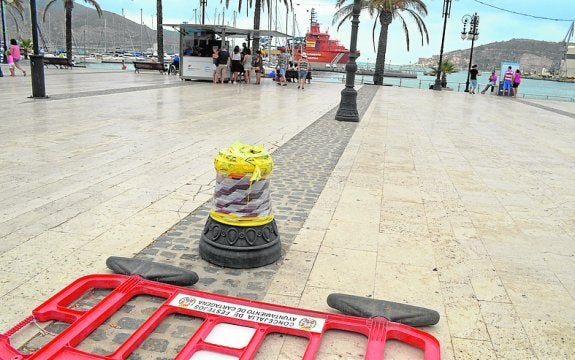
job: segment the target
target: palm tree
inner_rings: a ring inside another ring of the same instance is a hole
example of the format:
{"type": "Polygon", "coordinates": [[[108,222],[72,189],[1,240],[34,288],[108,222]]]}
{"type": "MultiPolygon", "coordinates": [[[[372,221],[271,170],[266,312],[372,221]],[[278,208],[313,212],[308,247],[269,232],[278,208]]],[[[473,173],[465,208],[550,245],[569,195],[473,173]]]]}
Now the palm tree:
{"type": "MultiPolygon", "coordinates": [[[[256,32],[253,43],[254,52],[259,49],[259,33],[256,31],[260,29],[261,8],[266,4],[269,10],[271,7],[271,0],[255,0],[254,15],[254,21],[253,28],[256,32]]],[[[292,0],[283,0],[284,5],[289,9],[293,9],[292,0]]],[[[238,12],[241,12],[241,9],[243,1],[242,0],[238,0],[238,12]]],[[[225,4],[228,9],[230,0],[225,0],[225,4]]],[[[252,0],[249,0],[248,7],[251,8],[252,6],[252,0]]],[[[222,3],[224,0],[221,0],[222,3]]]]}
{"type": "Polygon", "coordinates": [[[157,10],[156,8],[157,16],[157,43],[158,61],[161,65],[162,64],[164,63],[164,59],[163,36],[163,29],[162,25],[163,19],[163,15],[162,0],[157,0],[157,10]]]}
{"type": "MultiPolygon", "coordinates": [[[[440,69],[441,73],[441,85],[443,88],[447,87],[447,74],[455,73],[457,70],[454,64],[449,61],[447,59],[443,61],[442,60],[440,69]]],[[[432,68],[431,75],[436,76],[438,71],[438,70],[437,66],[436,66],[432,68]]]]}
{"type": "Polygon", "coordinates": [[[32,52],[33,44],[31,39],[21,39],[20,43],[20,47],[24,52],[24,58],[27,59],[28,59],[29,53],[32,52]]]}
{"type": "MultiPolygon", "coordinates": [[[[10,16],[14,21],[16,28],[16,30],[19,34],[19,28],[18,19],[24,20],[23,14],[24,10],[23,0],[13,0],[9,2],[5,0],[0,0],[2,8],[2,15],[4,15],[4,9],[10,16]],[[18,14],[18,18],[16,17],[18,14]]],[[[6,17],[2,18],[3,23],[2,28],[2,40],[4,44],[3,53],[2,57],[4,62],[6,62],[4,53],[8,45],[6,39],[6,27],[5,18],[6,17]]]]}
{"type": "MultiPolygon", "coordinates": [[[[72,60],[72,12],[74,5],[74,0],[49,0],[44,10],[43,15],[43,21],[47,20],[46,19],[46,15],[50,7],[54,4],[59,1],[63,1],[65,10],[65,31],[66,51],[66,55],[69,62],[73,61],[72,60]]],[[[99,4],[94,0],[84,0],[84,2],[95,7],[97,12],[100,17],[102,16],[102,11],[99,4]]]]}
{"type": "MultiPolygon", "coordinates": [[[[383,85],[383,78],[386,52],[387,48],[388,28],[391,23],[394,19],[400,19],[402,24],[406,39],[407,50],[409,51],[410,39],[407,24],[402,14],[407,14],[414,20],[421,36],[421,42],[423,46],[425,41],[429,43],[428,32],[422,17],[427,15],[427,9],[422,0],[361,0],[361,8],[367,10],[371,17],[375,17],[372,36],[375,49],[375,31],[378,21],[380,26],[374,77],[374,84],[379,85],[383,85]]],[[[337,0],[336,7],[340,9],[335,13],[333,21],[334,25],[339,20],[338,28],[352,16],[353,4],[343,5],[347,0],[337,0]]]]}
{"type": "Polygon", "coordinates": [[[3,6],[10,17],[14,20],[17,32],[19,31],[18,17],[20,20],[24,20],[24,0],[14,0],[10,1],[4,0],[0,0],[3,6]]]}

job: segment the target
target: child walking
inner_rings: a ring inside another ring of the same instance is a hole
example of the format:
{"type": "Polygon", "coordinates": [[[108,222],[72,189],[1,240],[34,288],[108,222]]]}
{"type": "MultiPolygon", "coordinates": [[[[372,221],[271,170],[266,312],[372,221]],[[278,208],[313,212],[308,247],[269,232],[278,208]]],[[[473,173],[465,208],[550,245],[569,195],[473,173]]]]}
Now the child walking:
{"type": "Polygon", "coordinates": [[[7,50],[6,53],[7,59],[7,63],[9,67],[10,75],[10,76],[14,77],[15,75],[15,66],[14,61],[11,50],[7,50]]]}

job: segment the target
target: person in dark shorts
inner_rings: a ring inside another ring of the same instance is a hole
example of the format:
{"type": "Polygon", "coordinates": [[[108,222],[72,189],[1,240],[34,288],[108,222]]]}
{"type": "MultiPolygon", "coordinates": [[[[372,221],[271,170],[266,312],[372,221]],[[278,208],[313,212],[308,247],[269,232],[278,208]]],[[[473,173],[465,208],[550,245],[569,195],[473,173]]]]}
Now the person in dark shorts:
{"type": "Polygon", "coordinates": [[[223,84],[226,73],[227,68],[230,55],[228,51],[227,51],[225,47],[223,47],[219,50],[218,55],[218,63],[216,71],[216,83],[219,82],[223,84]]]}
{"type": "Polygon", "coordinates": [[[231,56],[231,79],[230,79],[232,84],[237,82],[239,73],[243,71],[243,67],[241,63],[242,58],[242,54],[240,51],[240,47],[236,45],[231,56]]]}
{"type": "Polygon", "coordinates": [[[516,97],[518,92],[518,88],[520,84],[521,80],[521,73],[519,69],[516,69],[516,70],[513,76],[513,85],[512,83],[513,89],[513,96],[516,97]]]}
{"type": "Polygon", "coordinates": [[[263,63],[261,50],[258,50],[254,56],[252,62],[252,66],[256,74],[256,79],[255,84],[258,85],[260,84],[261,75],[263,72],[263,63]]]}

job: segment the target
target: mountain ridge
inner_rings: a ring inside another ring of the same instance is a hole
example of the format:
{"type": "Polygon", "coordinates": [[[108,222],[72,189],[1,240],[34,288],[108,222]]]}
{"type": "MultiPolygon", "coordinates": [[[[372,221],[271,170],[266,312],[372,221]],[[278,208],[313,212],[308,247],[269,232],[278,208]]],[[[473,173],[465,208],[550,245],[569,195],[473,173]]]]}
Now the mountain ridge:
{"type": "MultiPolygon", "coordinates": [[[[100,18],[95,9],[75,2],[72,14],[72,21],[73,43],[74,49],[85,49],[89,51],[112,51],[116,49],[139,51],[152,48],[156,41],[156,30],[147,26],[143,26],[118,14],[102,9],[103,14],[100,18]]],[[[36,0],[40,48],[44,48],[49,52],[65,49],[65,14],[62,2],[58,2],[51,6],[43,20],[45,7],[48,0],[36,0]]],[[[18,26],[6,8],[5,10],[6,16],[6,37],[8,42],[11,38],[32,38],[29,4],[25,2],[24,20],[18,19],[18,26]]],[[[164,28],[164,51],[177,51],[179,47],[179,32],[164,28]]]]}
{"type": "MultiPolygon", "coordinates": [[[[551,72],[558,72],[565,47],[563,42],[554,42],[526,39],[510,39],[512,40],[494,42],[474,47],[473,58],[472,63],[478,65],[479,69],[487,70],[492,69],[499,69],[501,62],[518,62],[523,70],[534,73],[539,73],[544,69],[551,72]]],[[[461,69],[467,69],[469,64],[470,48],[443,53],[443,58],[448,60],[461,69]]],[[[436,67],[439,60],[439,56],[435,55],[430,58],[420,58],[416,64],[428,67],[436,67]]]]}

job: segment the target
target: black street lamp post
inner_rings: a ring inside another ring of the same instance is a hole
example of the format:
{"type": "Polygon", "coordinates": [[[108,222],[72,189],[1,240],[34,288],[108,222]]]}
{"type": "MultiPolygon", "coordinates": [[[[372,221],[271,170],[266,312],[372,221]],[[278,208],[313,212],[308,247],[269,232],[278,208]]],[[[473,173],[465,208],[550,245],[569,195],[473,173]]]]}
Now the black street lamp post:
{"type": "Polygon", "coordinates": [[[447,20],[450,14],[451,6],[451,0],[444,0],[442,16],[443,16],[444,20],[442,36],[440,51],[439,60],[437,71],[437,75],[433,89],[440,91],[442,89],[441,80],[441,71],[443,58],[444,44],[446,28],[447,20]]]}
{"type": "Polygon", "coordinates": [[[45,87],[44,69],[43,54],[40,53],[39,49],[38,28],[37,17],[36,0],[30,0],[30,5],[32,29],[33,55],[30,55],[32,90],[32,98],[46,98],[45,87]]]}
{"type": "Polygon", "coordinates": [[[6,63],[6,56],[5,54],[7,49],[6,38],[5,13],[4,15],[4,0],[0,0],[0,8],[2,24],[2,38],[3,44],[2,48],[3,52],[2,59],[2,63],[6,63]]]}
{"type": "Polygon", "coordinates": [[[470,72],[472,64],[473,51],[474,47],[474,41],[478,39],[479,35],[478,29],[479,21],[479,17],[476,12],[474,15],[464,15],[462,18],[463,26],[463,30],[460,37],[464,40],[471,40],[470,59],[469,57],[468,71],[465,92],[469,92],[470,78],[470,72]],[[469,31],[467,31],[467,25],[470,24],[469,31]]]}
{"type": "Polygon", "coordinates": [[[356,53],[358,30],[359,20],[359,16],[361,9],[361,0],[354,0],[354,3],[352,13],[352,27],[350,49],[349,59],[346,65],[346,84],[341,93],[341,98],[339,107],[335,116],[335,120],[346,121],[359,121],[359,114],[357,108],[357,92],[354,88],[355,76],[357,69],[357,65],[355,61],[357,57],[357,51],[356,53]]]}

